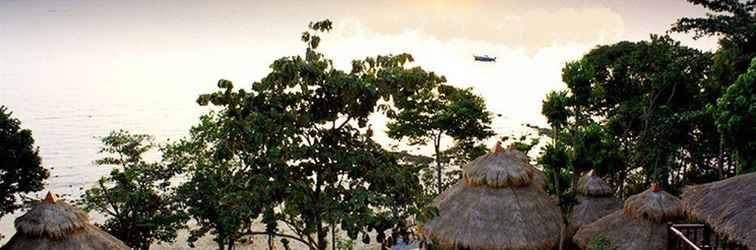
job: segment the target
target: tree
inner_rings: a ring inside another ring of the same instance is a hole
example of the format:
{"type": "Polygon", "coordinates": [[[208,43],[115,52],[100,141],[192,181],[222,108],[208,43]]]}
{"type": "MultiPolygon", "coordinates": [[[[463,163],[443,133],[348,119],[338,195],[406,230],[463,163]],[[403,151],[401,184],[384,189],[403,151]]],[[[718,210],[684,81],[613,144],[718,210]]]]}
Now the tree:
{"type": "MultiPolygon", "coordinates": [[[[557,198],[558,204],[563,213],[568,212],[572,204],[564,196],[563,188],[558,184],[567,182],[569,177],[564,170],[570,165],[570,153],[563,143],[555,143],[553,142],[546,145],[543,150],[540,157],[538,158],[538,162],[544,169],[545,179],[554,181],[547,182],[547,192],[554,194],[557,198]]],[[[565,231],[563,226],[560,232],[560,236],[559,249],[562,249],[565,238],[565,231]]],[[[567,218],[563,216],[563,223],[568,223],[567,218]]]]}
{"type": "MultiPolygon", "coordinates": [[[[696,146],[702,142],[715,141],[718,136],[712,129],[713,121],[705,112],[706,103],[703,99],[701,90],[707,83],[711,64],[710,55],[681,45],[667,36],[652,36],[650,41],[643,41],[635,43],[625,42],[599,47],[588,53],[582,60],[592,65],[592,100],[583,112],[585,117],[596,117],[608,127],[607,131],[613,135],[626,153],[630,167],[642,166],[648,182],[657,180],[665,186],[671,178],[679,184],[684,183],[685,179],[675,177],[687,175],[684,170],[691,166],[695,166],[705,171],[713,170],[713,148],[701,148],[696,146]]],[[[614,183],[624,183],[623,179],[614,183]]]]}
{"type": "MultiPolygon", "coordinates": [[[[197,228],[190,228],[189,246],[194,247],[194,242],[206,234],[211,233],[219,249],[234,249],[238,243],[247,243],[246,236],[253,224],[265,213],[264,222],[270,222],[274,207],[279,204],[286,185],[281,185],[271,181],[265,173],[261,172],[265,159],[257,158],[253,166],[248,165],[249,161],[242,160],[247,155],[232,148],[230,133],[234,128],[223,122],[225,118],[222,113],[211,112],[200,117],[200,123],[192,128],[189,137],[178,141],[166,147],[164,159],[168,164],[186,173],[187,180],[176,189],[177,200],[181,203],[187,215],[196,222],[197,228]]],[[[284,234],[271,231],[270,234],[282,237],[292,237],[284,234]]]]}
{"type": "MultiPolygon", "coordinates": [[[[756,57],[756,1],[724,1],[702,0],[687,0],[693,4],[703,6],[711,11],[704,17],[686,17],[678,19],[672,26],[671,31],[676,32],[691,32],[695,34],[694,39],[706,36],[718,36],[720,46],[713,56],[712,72],[708,78],[712,79],[703,87],[702,96],[707,105],[716,106],[719,98],[724,95],[729,85],[735,82],[739,76],[747,71],[751,59],[756,57]]],[[[717,143],[707,142],[698,143],[706,149],[707,145],[714,145],[717,150],[718,178],[725,178],[734,171],[728,170],[725,162],[730,162],[734,158],[732,151],[738,151],[726,145],[724,135],[721,135],[717,143]]],[[[709,113],[703,116],[708,120],[705,124],[710,125],[705,128],[707,132],[712,131],[716,132],[717,128],[713,126],[712,118],[713,114],[709,113]]],[[[713,108],[706,110],[714,112],[713,108]]]]}
{"type": "MultiPolygon", "coordinates": [[[[574,118],[573,127],[571,128],[573,141],[572,142],[573,146],[577,145],[577,133],[580,127],[584,126],[587,122],[586,115],[582,110],[590,104],[592,93],[591,82],[594,72],[591,64],[585,60],[568,62],[562,70],[562,80],[566,83],[571,94],[567,100],[573,111],[574,118]]],[[[572,171],[571,186],[575,187],[580,176],[580,171],[584,169],[584,166],[572,164],[572,171]]],[[[573,194],[575,190],[573,187],[573,194]]],[[[576,153],[577,151],[572,151],[576,153]]]]}
{"type": "Polygon", "coordinates": [[[592,169],[604,174],[622,195],[637,188],[624,186],[629,183],[643,187],[657,180],[669,190],[688,184],[714,180],[723,168],[719,167],[724,161],[719,155],[719,137],[712,113],[705,108],[711,103],[711,93],[707,90],[717,84],[712,82],[712,55],[684,46],[668,37],[652,35],[650,40],[637,42],[622,42],[597,47],[578,60],[567,64],[563,70],[563,79],[569,88],[558,97],[554,93],[544,103],[542,114],[547,116],[553,112],[551,120],[561,121],[557,125],[570,128],[569,133],[555,133],[555,143],[564,142],[572,152],[573,177],[577,177],[579,172],[592,169]],[[602,145],[617,150],[600,150],[602,145]],[[563,111],[568,115],[559,117],[560,113],[551,110],[563,111]]]}
{"type": "Polygon", "coordinates": [[[146,162],[142,155],[156,148],[151,136],[140,134],[132,134],[123,130],[113,131],[101,140],[104,145],[99,152],[107,155],[95,162],[99,166],[114,166],[109,176],[101,178],[95,186],[85,191],[81,198],[80,202],[88,212],[92,210],[105,215],[107,219],[102,226],[104,230],[121,240],[129,246],[136,249],[149,249],[154,241],[171,242],[176,236],[177,230],[183,227],[185,221],[172,195],[170,179],[176,174],[177,170],[155,162],[146,162]]]}
{"type": "Polygon", "coordinates": [[[584,172],[592,170],[596,172],[599,176],[605,176],[622,170],[624,166],[623,159],[619,150],[619,146],[616,139],[606,131],[604,127],[596,123],[591,123],[579,128],[575,135],[575,144],[573,145],[574,155],[571,165],[579,172],[584,172]]]}
{"type": "MultiPolygon", "coordinates": [[[[321,40],[318,33],[330,30],[332,23],[326,20],[309,24],[310,30],[302,34],[301,39],[307,46],[304,56],[283,57],[272,63],[270,73],[259,81],[253,83],[251,89],[235,89],[231,81],[219,80],[219,91],[199,96],[198,101],[201,105],[213,104],[220,108],[216,127],[220,136],[213,145],[215,161],[222,160],[237,166],[240,182],[260,182],[265,188],[252,187],[253,193],[241,193],[234,198],[244,202],[248,196],[270,197],[271,201],[255,213],[245,214],[243,220],[260,213],[267,229],[259,232],[249,228],[240,232],[242,236],[267,235],[296,241],[311,249],[325,249],[328,245],[327,237],[338,225],[353,240],[361,234],[364,241],[369,241],[368,232],[377,232],[379,241],[384,238],[386,231],[400,232],[407,227],[405,220],[413,208],[415,190],[422,191],[414,168],[401,165],[396,155],[383,149],[364,132],[368,126],[370,114],[392,110],[390,101],[399,102],[412,98],[424,89],[433,87],[439,77],[418,67],[412,68],[403,67],[413,59],[407,54],[372,57],[353,61],[351,71],[347,72],[334,68],[333,63],[317,50],[321,40]],[[278,225],[288,226],[293,235],[282,235],[278,225]]],[[[216,186],[201,186],[187,191],[203,188],[212,189],[216,186]]],[[[260,207],[245,203],[233,206],[260,207]]]]}
{"type": "MultiPolygon", "coordinates": [[[[441,184],[441,189],[444,190],[455,183],[463,177],[462,167],[471,161],[489,152],[489,148],[484,145],[477,140],[471,139],[466,140],[455,141],[452,146],[440,152],[441,157],[441,165],[445,166],[444,177],[441,184]],[[450,170],[449,166],[454,166],[450,170]]],[[[432,157],[430,162],[425,163],[422,167],[422,183],[425,187],[426,193],[429,197],[435,197],[438,193],[438,177],[436,171],[431,171],[436,161],[436,157],[432,157]]]]}
{"type": "Polygon", "coordinates": [[[409,139],[410,145],[425,145],[432,144],[434,152],[436,175],[437,180],[436,185],[437,194],[441,193],[444,189],[443,175],[445,166],[443,161],[447,158],[442,154],[447,150],[442,148],[443,138],[448,137],[455,141],[456,149],[469,149],[473,151],[462,153],[468,155],[473,155],[480,150],[474,146],[475,142],[482,140],[494,135],[490,125],[492,121],[490,112],[488,112],[483,98],[474,94],[470,88],[462,89],[443,84],[445,78],[430,78],[432,86],[438,87],[422,89],[419,94],[405,100],[396,101],[396,105],[401,111],[388,122],[388,136],[394,139],[400,140],[405,138],[409,139]]]}
{"type": "Polygon", "coordinates": [[[38,148],[34,146],[34,141],[31,130],[21,128],[21,121],[12,117],[12,113],[4,106],[0,106],[0,190],[4,190],[0,194],[0,217],[12,213],[21,207],[18,196],[20,194],[39,191],[44,188],[44,181],[48,176],[48,170],[43,167],[41,161],[38,148]]]}
{"type": "Polygon", "coordinates": [[[720,47],[716,56],[714,65],[718,74],[714,74],[724,85],[723,91],[727,86],[735,81],[738,75],[745,73],[749,66],[751,58],[756,57],[756,1],[751,0],[743,1],[729,0],[725,1],[717,0],[686,0],[691,3],[708,9],[712,12],[703,17],[684,17],[679,19],[672,25],[671,32],[691,32],[695,34],[694,38],[700,38],[706,36],[718,36],[720,47]]]}
{"type": "Polygon", "coordinates": [[[718,101],[715,112],[716,124],[727,145],[735,150],[735,155],[738,162],[738,172],[745,173],[756,171],[756,58],[754,58],[748,71],[740,76],[733,84],[728,87],[726,92],[718,101]]]}
{"type": "MultiPolygon", "coordinates": [[[[544,155],[550,152],[554,155],[558,155],[557,152],[560,153],[565,152],[562,148],[560,138],[561,130],[567,124],[567,120],[570,114],[568,108],[569,98],[567,92],[563,91],[556,92],[552,91],[547,94],[545,99],[543,100],[541,113],[546,117],[548,122],[552,127],[553,134],[552,137],[553,138],[551,152],[547,146],[544,155]]],[[[547,168],[552,172],[557,174],[552,175],[553,179],[554,192],[557,196],[561,196],[560,179],[561,179],[562,167],[567,167],[569,161],[564,160],[560,157],[553,156],[541,156],[545,159],[561,159],[550,161],[542,165],[547,168]]]]}

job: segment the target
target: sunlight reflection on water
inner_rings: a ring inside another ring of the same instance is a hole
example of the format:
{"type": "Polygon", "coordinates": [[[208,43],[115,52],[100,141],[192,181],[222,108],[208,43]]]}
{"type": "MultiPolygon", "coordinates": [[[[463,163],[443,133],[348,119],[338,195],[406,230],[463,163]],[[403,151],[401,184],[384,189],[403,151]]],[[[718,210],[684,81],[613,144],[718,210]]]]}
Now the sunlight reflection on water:
{"type": "MultiPolygon", "coordinates": [[[[98,158],[99,138],[116,129],[126,129],[135,133],[143,133],[155,135],[158,142],[180,138],[188,134],[188,130],[197,120],[203,109],[195,104],[194,100],[199,92],[181,91],[108,91],[104,86],[90,87],[79,84],[29,84],[17,83],[12,75],[5,73],[0,76],[0,105],[6,105],[13,113],[13,117],[20,119],[24,128],[31,129],[45,167],[50,169],[50,177],[47,181],[46,189],[63,195],[68,199],[78,198],[86,187],[111,170],[107,167],[96,167],[93,162],[98,158]]],[[[4,216],[0,222],[0,234],[8,236],[13,233],[12,222],[19,214],[4,216]]]]}

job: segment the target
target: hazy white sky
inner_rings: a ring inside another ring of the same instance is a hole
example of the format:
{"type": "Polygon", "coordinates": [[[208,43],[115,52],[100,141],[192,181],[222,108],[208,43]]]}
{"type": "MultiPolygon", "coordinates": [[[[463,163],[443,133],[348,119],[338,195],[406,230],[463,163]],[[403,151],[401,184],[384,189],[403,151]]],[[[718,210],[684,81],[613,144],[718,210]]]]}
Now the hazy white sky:
{"type": "MultiPolygon", "coordinates": [[[[677,18],[684,16],[701,16],[705,11],[682,0],[662,0],[446,1],[421,0],[413,1],[81,1],[74,0],[42,1],[0,0],[0,84],[11,85],[15,88],[55,93],[56,89],[75,87],[87,92],[84,96],[97,100],[127,98],[136,102],[167,98],[180,99],[181,105],[192,105],[196,95],[214,88],[219,77],[233,80],[240,86],[263,77],[274,58],[303,52],[299,36],[309,21],[331,18],[335,23],[335,31],[324,37],[323,50],[346,71],[351,59],[379,54],[408,52],[414,55],[417,64],[444,75],[454,85],[471,86],[486,99],[491,110],[504,115],[506,121],[497,121],[497,127],[504,130],[521,123],[545,124],[539,112],[542,98],[548,90],[564,88],[559,71],[566,61],[575,60],[594,46],[618,41],[647,39],[649,33],[664,33],[677,18]],[[472,54],[486,54],[498,57],[496,64],[473,62],[472,54]]],[[[693,41],[683,35],[674,35],[688,45],[706,50],[714,48],[714,40],[693,41]]]]}

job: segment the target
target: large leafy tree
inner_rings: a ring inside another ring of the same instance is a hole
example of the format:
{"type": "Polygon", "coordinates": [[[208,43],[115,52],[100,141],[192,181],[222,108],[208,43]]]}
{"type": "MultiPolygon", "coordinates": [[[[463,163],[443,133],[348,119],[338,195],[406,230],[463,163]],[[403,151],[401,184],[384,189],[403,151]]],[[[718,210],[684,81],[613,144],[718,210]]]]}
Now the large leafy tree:
{"type": "MultiPolygon", "coordinates": [[[[568,63],[563,71],[563,78],[568,86],[566,110],[571,111],[566,121],[572,131],[564,135],[572,137],[563,141],[573,148],[573,165],[578,172],[592,168],[609,175],[611,182],[622,186],[630,174],[639,175],[644,181],[640,186],[656,180],[666,185],[671,180],[676,186],[698,178],[709,178],[715,170],[718,135],[711,115],[706,112],[706,95],[702,89],[710,83],[709,75],[711,62],[710,55],[681,45],[667,36],[652,36],[649,41],[616,43],[595,48],[578,61],[568,63]],[[614,145],[618,152],[598,150],[595,145],[614,145]],[[597,167],[614,169],[612,171],[603,171],[597,167]],[[688,171],[694,168],[699,171],[688,171]]],[[[554,109],[552,102],[544,102],[544,108],[554,109]]]]}
{"type": "Polygon", "coordinates": [[[624,159],[621,155],[619,144],[615,137],[608,133],[604,127],[597,123],[591,123],[580,127],[576,132],[573,145],[574,157],[571,163],[579,173],[593,170],[601,176],[606,176],[623,170],[624,166],[624,159]]]}
{"type": "MultiPolygon", "coordinates": [[[[251,89],[235,89],[231,81],[219,80],[220,91],[200,96],[198,102],[203,105],[212,104],[219,107],[219,119],[215,122],[219,137],[212,146],[216,160],[230,161],[240,176],[227,181],[236,181],[255,192],[239,192],[234,199],[240,201],[260,201],[255,197],[267,197],[271,200],[263,205],[239,204],[228,204],[241,207],[250,206],[255,210],[243,215],[250,217],[260,213],[267,227],[264,231],[242,230],[241,235],[268,235],[296,241],[311,249],[325,249],[328,245],[328,235],[338,226],[353,240],[362,234],[364,240],[369,240],[368,232],[376,232],[380,241],[388,230],[395,232],[406,231],[406,218],[413,211],[414,193],[422,191],[417,176],[417,168],[401,165],[396,155],[385,150],[368,136],[367,129],[370,115],[380,111],[394,110],[391,101],[398,102],[411,98],[425,89],[434,88],[439,77],[418,67],[408,68],[403,66],[413,58],[406,54],[383,56],[353,61],[351,72],[347,72],[334,68],[333,63],[317,50],[321,40],[319,33],[330,30],[332,23],[327,20],[309,24],[310,30],[302,34],[301,39],[308,45],[303,56],[284,57],[273,62],[270,73],[259,81],[253,83],[251,89]],[[291,234],[284,236],[279,226],[285,226],[291,234]],[[255,181],[262,184],[247,184],[255,181]]],[[[211,184],[187,189],[188,191],[216,187],[211,184]]],[[[201,192],[214,192],[216,196],[223,193],[205,190],[201,192]]]]}
{"type": "MultiPolygon", "coordinates": [[[[562,80],[568,87],[570,94],[568,99],[568,103],[573,112],[571,113],[574,117],[571,129],[572,145],[577,146],[579,137],[576,133],[580,132],[580,127],[585,126],[588,122],[587,113],[582,111],[590,105],[592,94],[591,84],[593,73],[593,65],[585,60],[578,60],[580,61],[568,62],[562,70],[562,80]]],[[[572,164],[572,169],[571,186],[575,187],[581,172],[588,167],[580,164],[584,162],[579,161],[572,164]]],[[[572,158],[578,159],[579,157],[576,155],[572,158]]],[[[573,150],[577,154],[581,151],[573,150]]],[[[573,187],[572,192],[576,191],[573,187]]]]}
{"type": "MultiPolygon", "coordinates": [[[[686,17],[678,19],[672,26],[671,31],[678,32],[694,33],[694,39],[706,36],[714,36],[719,38],[719,49],[712,55],[713,62],[708,84],[704,85],[701,96],[705,102],[713,107],[717,105],[717,99],[726,94],[728,86],[736,81],[739,75],[746,73],[752,58],[756,57],[756,1],[751,0],[745,1],[687,0],[692,4],[701,6],[711,11],[704,17],[686,17]]],[[[718,142],[701,142],[698,151],[704,151],[715,147],[718,151],[717,161],[719,178],[723,178],[733,173],[732,162],[736,160],[734,154],[735,149],[726,141],[725,135],[721,135],[718,142]]],[[[711,123],[713,113],[702,116],[709,120],[705,124],[709,125],[706,129],[707,132],[718,130],[711,123]]],[[[708,110],[713,112],[714,108],[708,110]]]]}
{"type": "MultiPolygon", "coordinates": [[[[282,192],[286,185],[277,184],[268,178],[268,172],[262,172],[265,159],[257,158],[254,166],[246,165],[250,162],[242,160],[247,154],[230,148],[230,132],[234,129],[224,122],[222,113],[211,112],[200,117],[200,123],[192,128],[189,137],[170,144],[165,151],[164,160],[167,164],[183,171],[188,178],[176,190],[177,199],[185,209],[186,215],[196,222],[196,227],[190,228],[189,245],[193,247],[195,242],[201,237],[209,233],[213,235],[219,249],[234,249],[237,244],[246,242],[249,231],[264,212],[267,216],[265,220],[270,220],[270,214],[281,199],[282,192]]],[[[286,234],[278,232],[270,232],[271,236],[292,237],[286,234]]]]}
{"type": "Polygon", "coordinates": [[[38,148],[34,146],[34,141],[31,130],[21,128],[21,122],[17,119],[12,117],[12,113],[4,106],[0,106],[0,191],[0,217],[13,212],[20,208],[21,204],[17,195],[31,192],[40,191],[44,186],[44,181],[48,176],[48,172],[42,165],[38,152],[38,148]]]}
{"type": "Polygon", "coordinates": [[[756,58],[752,60],[751,65],[747,72],[741,75],[735,83],[728,87],[726,92],[718,101],[715,113],[717,127],[723,136],[725,144],[735,150],[735,155],[738,163],[738,171],[744,173],[756,171],[756,58]]]}
{"type": "Polygon", "coordinates": [[[492,120],[490,113],[487,109],[483,98],[473,93],[471,88],[463,89],[444,84],[445,79],[441,77],[428,79],[434,88],[424,88],[411,98],[404,99],[396,101],[396,107],[400,109],[399,113],[391,116],[392,120],[387,124],[389,137],[400,140],[405,138],[409,140],[410,145],[432,145],[434,152],[436,176],[436,186],[437,194],[442,192],[445,186],[443,180],[446,158],[445,153],[453,153],[463,157],[457,159],[471,158],[480,155],[481,148],[474,143],[494,135],[490,125],[492,120]],[[454,142],[455,147],[444,148],[443,143],[445,138],[451,138],[454,142]]]}
{"type": "Polygon", "coordinates": [[[704,17],[684,17],[679,19],[672,26],[671,30],[677,32],[693,32],[696,38],[707,36],[716,36],[720,38],[719,43],[721,47],[716,53],[714,66],[715,70],[713,77],[718,78],[723,86],[722,91],[730,84],[734,82],[740,74],[745,73],[751,60],[756,54],[756,1],[750,0],[741,1],[737,0],[686,0],[692,4],[701,6],[711,11],[704,17]]]}
{"type": "Polygon", "coordinates": [[[93,210],[105,215],[107,219],[102,226],[106,231],[118,238],[134,249],[148,249],[155,241],[170,242],[175,239],[177,230],[183,227],[185,220],[173,196],[170,180],[177,173],[177,169],[155,162],[148,162],[144,160],[143,155],[155,149],[156,145],[151,136],[140,134],[132,134],[123,130],[118,130],[101,139],[103,146],[100,152],[106,155],[102,158],[96,161],[96,165],[114,167],[109,176],[103,177],[91,188],[84,193],[80,202],[86,210],[93,210]]]}

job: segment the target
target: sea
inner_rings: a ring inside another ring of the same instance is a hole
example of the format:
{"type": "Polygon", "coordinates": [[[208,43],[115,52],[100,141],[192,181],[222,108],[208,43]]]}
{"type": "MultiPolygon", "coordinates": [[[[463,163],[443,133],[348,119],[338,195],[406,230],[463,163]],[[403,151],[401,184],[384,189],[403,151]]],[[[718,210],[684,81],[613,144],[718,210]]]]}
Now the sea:
{"type": "MultiPolygon", "coordinates": [[[[101,146],[100,139],[111,131],[121,129],[155,136],[157,142],[164,143],[186,136],[190,128],[207,109],[196,104],[195,99],[202,92],[197,90],[191,91],[178,86],[173,90],[166,86],[147,88],[143,85],[134,85],[141,90],[133,90],[126,86],[114,86],[107,83],[97,86],[86,84],[55,82],[39,83],[17,78],[10,74],[0,72],[0,104],[12,111],[12,117],[19,119],[23,128],[31,130],[44,167],[49,169],[50,177],[46,180],[45,191],[28,195],[41,198],[48,190],[58,194],[64,199],[69,200],[79,199],[82,193],[101,177],[109,173],[113,167],[95,165],[94,161],[103,156],[99,151],[101,146]]],[[[0,234],[7,236],[0,243],[6,241],[14,232],[13,221],[20,213],[7,215],[0,219],[0,234]]],[[[102,220],[102,216],[93,215],[95,221],[102,220]]],[[[214,84],[209,82],[206,89],[211,90],[214,84]]],[[[160,156],[155,153],[148,157],[155,159],[160,156]]]]}

